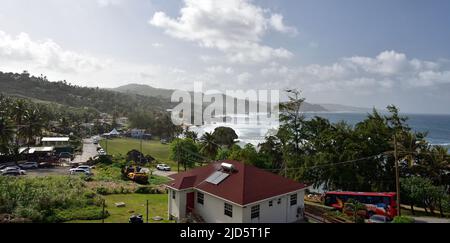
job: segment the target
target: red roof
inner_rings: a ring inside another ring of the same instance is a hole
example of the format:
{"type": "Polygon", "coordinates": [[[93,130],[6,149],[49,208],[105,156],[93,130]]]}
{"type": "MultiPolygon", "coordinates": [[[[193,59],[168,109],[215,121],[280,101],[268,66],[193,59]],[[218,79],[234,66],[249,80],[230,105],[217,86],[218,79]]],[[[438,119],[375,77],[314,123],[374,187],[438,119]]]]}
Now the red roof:
{"type": "Polygon", "coordinates": [[[235,161],[222,161],[212,163],[207,166],[194,169],[181,173],[169,176],[174,179],[166,185],[179,190],[191,188],[195,188],[217,196],[240,205],[244,205],[262,200],[295,191],[306,188],[307,185],[283,177],[250,165],[235,161]],[[215,172],[220,170],[223,162],[228,163],[233,165],[235,169],[227,178],[217,185],[204,181],[215,172]]]}

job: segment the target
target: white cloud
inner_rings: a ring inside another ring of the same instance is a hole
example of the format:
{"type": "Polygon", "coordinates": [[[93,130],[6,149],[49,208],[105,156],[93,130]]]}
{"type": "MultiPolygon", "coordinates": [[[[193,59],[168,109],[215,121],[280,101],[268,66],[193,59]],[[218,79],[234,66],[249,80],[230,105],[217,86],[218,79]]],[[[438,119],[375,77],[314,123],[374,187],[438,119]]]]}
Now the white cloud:
{"type": "Polygon", "coordinates": [[[238,84],[243,85],[244,85],[250,81],[252,79],[253,75],[251,73],[245,72],[246,73],[242,73],[237,76],[238,84]]]}
{"type": "Polygon", "coordinates": [[[164,46],[162,43],[161,43],[156,42],[151,44],[152,46],[152,47],[156,48],[160,48],[164,46]]]}
{"type": "Polygon", "coordinates": [[[205,0],[184,0],[184,6],[180,11],[180,16],[175,19],[168,16],[163,12],[156,12],[153,16],[149,23],[154,26],[164,29],[165,33],[175,38],[198,43],[201,47],[217,49],[226,54],[229,61],[233,62],[242,63],[253,62],[253,63],[270,61],[274,58],[289,58],[294,55],[289,51],[283,48],[275,48],[262,44],[262,39],[270,28],[283,33],[296,33],[296,28],[286,26],[283,21],[283,17],[279,14],[271,14],[270,11],[255,5],[249,0],[229,0],[225,1],[205,0]]]}
{"type": "Polygon", "coordinates": [[[123,3],[123,0],[97,0],[98,5],[101,7],[117,6],[123,3]]]}
{"type": "Polygon", "coordinates": [[[287,33],[295,36],[296,35],[298,34],[298,30],[294,27],[288,26],[286,26],[283,19],[285,18],[282,15],[278,14],[273,14],[271,17],[269,22],[272,27],[276,30],[283,33],[287,33]]]}
{"type": "Polygon", "coordinates": [[[36,41],[31,39],[29,35],[25,33],[21,33],[16,36],[12,36],[0,30],[0,62],[10,64],[17,61],[23,65],[67,72],[81,72],[98,70],[104,68],[108,61],[98,59],[87,54],[78,53],[73,51],[65,50],[52,40],[49,39],[36,41]]]}
{"type": "Polygon", "coordinates": [[[436,88],[443,84],[450,84],[450,67],[443,65],[438,61],[434,62],[415,59],[408,59],[405,54],[392,51],[385,51],[374,57],[367,57],[359,56],[344,58],[330,65],[322,65],[314,64],[296,67],[290,67],[278,65],[271,65],[265,68],[260,71],[261,78],[267,80],[276,80],[277,83],[282,83],[290,87],[299,87],[305,90],[315,92],[344,92],[356,94],[370,94],[380,92],[390,91],[395,87],[403,90],[407,90],[421,88],[436,88]]]}
{"type": "Polygon", "coordinates": [[[214,66],[208,67],[206,68],[207,72],[215,74],[233,74],[234,72],[233,68],[229,67],[225,67],[218,65],[220,66],[214,66]]]}

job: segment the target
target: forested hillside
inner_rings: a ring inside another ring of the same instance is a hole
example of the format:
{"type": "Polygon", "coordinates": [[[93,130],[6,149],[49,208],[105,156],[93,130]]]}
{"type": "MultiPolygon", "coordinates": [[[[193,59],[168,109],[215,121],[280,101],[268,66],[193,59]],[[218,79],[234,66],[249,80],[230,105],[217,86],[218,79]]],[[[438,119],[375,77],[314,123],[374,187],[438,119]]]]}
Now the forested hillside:
{"type": "Polygon", "coordinates": [[[31,76],[27,71],[20,74],[16,73],[6,73],[0,72],[0,93],[12,96],[26,97],[28,98],[51,102],[74,107],[86,107],[93,108],[101,112],[111,113],[116,112],[124,115],[128,115],[133,112],[139,110],[159,112],[165,110],[171,107],[170,101],[161,98],[151,97],[128,93],[123,93],[97,88],[82,87],[70,84],[65,81],[51,82],[44,76],[39,77],[31,76]]]}

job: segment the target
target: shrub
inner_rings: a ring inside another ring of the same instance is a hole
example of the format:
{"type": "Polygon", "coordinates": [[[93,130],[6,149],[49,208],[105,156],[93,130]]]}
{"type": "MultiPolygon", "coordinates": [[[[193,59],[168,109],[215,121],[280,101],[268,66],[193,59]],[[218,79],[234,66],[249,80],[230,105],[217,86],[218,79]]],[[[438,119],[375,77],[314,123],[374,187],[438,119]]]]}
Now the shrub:
{"type": "Polygon", "coordinates": [[[142,187],[138,187],[135,191],[135,193],[142,194],[164,194],[165,192],[162,188],[151,186],[140,186],[142,187]]]}
{"type": "Polygon", "coordinates": [[[74,208],[63,210],[58,210],[55,214],[55,220],[53,221],[60,222],[61,222],[73,220],[96,220],[105,218],[109,216],[109,213],[106,209],[104,215],[102,207],[95,206],[91,206],[89,207],[78,208],[74,208]]]}
{"type": "Polygon", "coordinates": [[[397,216],[393,219],[392,223],[413,223],[415,222],[414,218],[403,216],[397,216]]]}
{"type": "MultiPolygon", "coordinates": [[[[99,205],[97,196],[85,186],[85,182],[80,177],[54,176],[47,177],[27,178],[28,177],[12,178],[0,177],[0,214],[10,214],[18,218],[26,218],[36,222],[56,222],[68,217],[59,217],[57,213],[63,211],[78,208],[94,207],[95,205],[99,205]]],[[[83,210],[77,210],[80,212],[83,210]]]]}
{"type": "Polygon", "coordinates": [[[149,184],[156,185],[160,185],[166,183],[170,181],[170,179],[166,177],[154,175],[151,175],[149,178],[149,184]]]}
{"type": "Polygon", "coordinates": [[[98,194],[102,195],[106,195],[111,194],[109,190],[107,189],[109,188],[103,187],[98,187],[96,190],[98,194]]]}

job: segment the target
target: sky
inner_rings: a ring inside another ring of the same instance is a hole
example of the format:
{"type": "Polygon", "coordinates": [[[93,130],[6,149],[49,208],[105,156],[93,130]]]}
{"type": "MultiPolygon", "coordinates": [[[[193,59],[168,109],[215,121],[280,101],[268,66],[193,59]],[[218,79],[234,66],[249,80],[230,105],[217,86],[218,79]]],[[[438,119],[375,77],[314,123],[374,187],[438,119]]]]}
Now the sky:
{"type": "Polygon", "coordinates": [[[58,0],[0,0],[0,71],[9,72],[29,71],[33,75],[46,75],[50,81],[62,80],[82,86],[111,88],[130,83],[139,83],[161,88],[192,90],[195,82],[202,82],[205,90],[268,89],[301,89],[307,101],[313,103],[333,103],[363,107],[383,108],[393,103],[406,113],[450,113],[450,1],[442,0],[363,0],[225,0],[58,0]]]}

